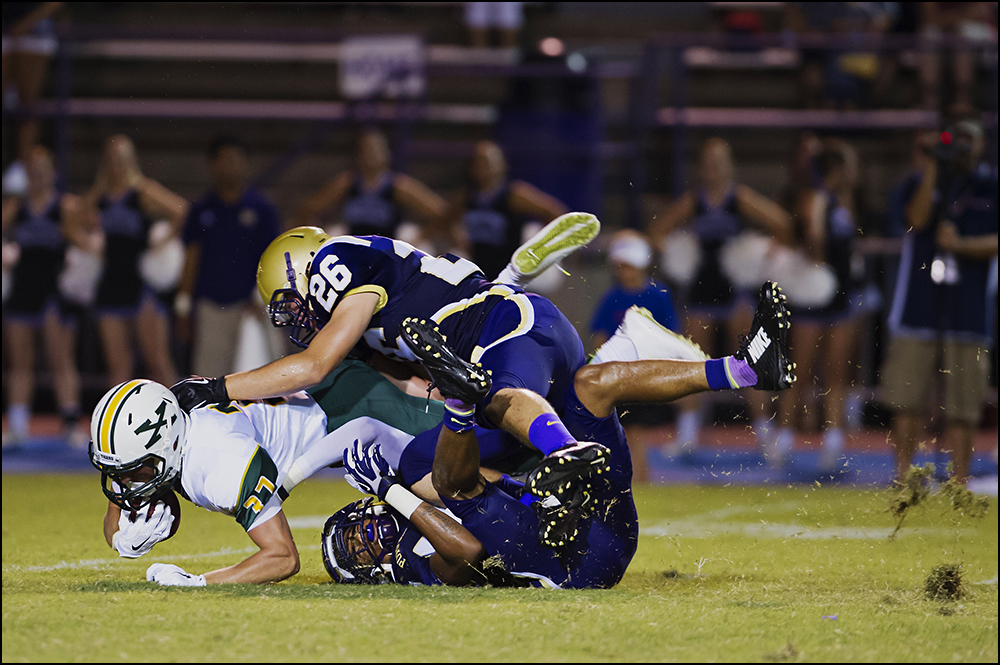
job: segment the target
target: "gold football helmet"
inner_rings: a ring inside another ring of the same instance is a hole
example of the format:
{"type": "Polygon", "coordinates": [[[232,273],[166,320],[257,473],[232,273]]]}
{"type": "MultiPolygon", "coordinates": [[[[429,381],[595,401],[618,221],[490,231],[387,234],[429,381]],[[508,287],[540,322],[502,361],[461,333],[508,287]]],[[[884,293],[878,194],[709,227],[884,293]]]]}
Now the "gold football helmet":
{"type": "Polygon", "coordinates": [[[307,300],[309,273],[312,260],[318,250],[331,237],[321,229],[316,227],[297,227],[280,235],[267,247],[260,259],[257,272],[257,284],[261,298],[267,305],[267,311],[273,325],[277,327],[293,326],[290,339],[300,347],[305,348],[318,331],[317,321],[310,311],[307,300]]]}

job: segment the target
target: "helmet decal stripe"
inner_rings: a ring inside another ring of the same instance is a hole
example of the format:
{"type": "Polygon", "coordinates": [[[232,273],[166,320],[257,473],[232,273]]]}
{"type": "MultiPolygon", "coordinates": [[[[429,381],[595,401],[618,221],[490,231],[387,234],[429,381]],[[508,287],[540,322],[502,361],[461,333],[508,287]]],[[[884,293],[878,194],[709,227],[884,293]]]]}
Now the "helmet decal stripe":
{"type": "Polygon", "coordinates": [[[112,397],[109,401],[102,416],[102,420],[99,430],[101,451],[108,453],[115,453],[113,438],[114,424],[127,397],[140,389],[149,380],[134,380],[123,385],[112,397]]]}
{"type": "Polygon", "coordinates": [[[290,288],[297,291],[296,278],[290,252],[285,252],[284,256],[286,264],[286,275],[288,282],[290,288]]]}

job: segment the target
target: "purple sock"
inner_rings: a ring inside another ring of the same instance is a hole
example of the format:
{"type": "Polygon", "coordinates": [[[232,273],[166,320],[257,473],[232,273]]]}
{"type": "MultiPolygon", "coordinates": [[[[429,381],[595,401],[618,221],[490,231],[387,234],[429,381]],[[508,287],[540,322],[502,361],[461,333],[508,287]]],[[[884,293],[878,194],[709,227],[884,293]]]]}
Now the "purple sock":
{"type": "Polygon", "coordinates": [[[732,355],[721,359],[708,360],[705,364],[706,374],[710,389],[714,391],[750,387],[756,385],[758,378],[754,370],[745,361],[737,359],[732,355]]]}
{"type": "Polygon", "coordinates": [[[543,413],[534,420],[529,428],[528,437],[531,444],[546,456],[561,448],[576,442],[575,438],[569,433],[557,415],[543,413]]]}
{"type": "Polygon", "coordinates": [[[460,433],[470,430],[475,426],[475,405],[469,404],[457,399],[445,398],[445,409],[444,426],[455,432],[460,433]]]}

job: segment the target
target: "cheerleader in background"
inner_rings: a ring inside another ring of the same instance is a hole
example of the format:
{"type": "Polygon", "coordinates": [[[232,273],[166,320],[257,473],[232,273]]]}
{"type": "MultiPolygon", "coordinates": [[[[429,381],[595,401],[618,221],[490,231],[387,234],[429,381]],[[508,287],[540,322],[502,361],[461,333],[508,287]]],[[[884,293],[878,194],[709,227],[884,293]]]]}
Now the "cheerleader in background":
{"type": "Polygon", "coordinates": [[[126,135],[116,135],[107,140],[94,184],[85,196],[83,204],[92,224],[100,228],[104,236],[104,268],[98,284],[94,304],[110,385],[115,385],[139,375],[134,371],[133,336],[137,337],[148,377],[164,385],[172,385],[176,380],[176,370],[170,353],[167,309],[141,277],[140,260],[146,248],[155,249],[178,236],[188,208],[187,201],[155,181],[144,176],[139,167],[134,145],[126,135]],[[150,242],[150,227],[160,218],[169,221],[171,232],[150,242]]]}
{"type": "Polygon", "coordinates": [[[405,240],[419,246],[430,241],[442,232],[441,226],[447,206],[444,200],[421,182],[405,174],[392,171],[389,145],[384,133],[369,127],[361,133],[358,142],[355,169],[342,172],[302,204],[292,220],[291,227],[312,225],[330,227],[320,223],[320,217],[328,211],[335,210],[340,218],[336,228],[330,228],[331,235],[376,235],[405,240]],[[419,231],[408,227],[408,219],[418,223],[419,231]]]}
{"type": "Polygon", "coordinates": [[[770,463],[780,466],[794,446],[800,419],[818,413],[818,404],[809,405],[809,393],[817,391],[822,395],[823,435],[820,470],[832,472],[845,448],[845,403],[852,374],[852,361],[856,347],[858,308],[852,307],[851,297],[857,295],[852,270],[853,243],[858,231],[856,219],[854,193],[858,183],[858,165],[856,153],[846,143],[834,142],[827,144],[817,161],[821,184],[802,197],[797,217],[801,225],[800,234],[804,248],[812,259],[830,266],[836,277],[836,289],[826,306],[795,308],[790,343],[792,359],[797,365],[798,381],[779,398],[780,432],[768,456],[770,463]]]}
{"type": "MultiPolygon", "coordinates": [[[[724,245],[749,229],[759,230],[783,244],[791,241],[791,217],[782,207],[746,185],[736,182],[734,161],[729,144],[720,137],[711,137],[703,145],[698,164],[700,186],[683,194],[650,223],[648,232],[655,248],[662,248],[673,233],[687,226],[697,238],[700,260],[689,286],[681,290],[686,332],[699,346],[714,357],[735,352],[738,347],[737,333],[749,328],[753,314],[752,293],[740,293],[724,270],[722,257],[724,245]],[[719,324],[727,327],[727,348],[716,350],[715,335],[719,324]]],[[[699,445],[702,399],[689,397],[680,401],[676,440],[670,451],[673,455],[690,453],[699,445]]],[[[748,398],[758,445],[765,449],[777,428],[771,427],[761,399],[748,398]]]]}
{"type": "Polygon", "coordinates": [[[27,438],[35,386],[36,340],[40,332],[47,362],[52,375],[53,389],[63,423],[65,435],[72,445],[81,445],[87,439],[86,432],[77,429],[80,407],[80,381],[75,359],[76,321],[60,294],[59,281],[69,244],[85,244],[84,235],[76,233],[81,209],[80,197],[56,190],[53,161],[50,152],[40,145],[29,150],[26,161],[27,187],[25,195],[10,199],[2,205],[2,226],[4,237],[12,241],[8,247],[20,256],[11,271],[12,286],[4,305],[3,323],[4,347],[10,366],[7,418],[9,430],[3,434],[4,444],[18,444],[27,438]]]}

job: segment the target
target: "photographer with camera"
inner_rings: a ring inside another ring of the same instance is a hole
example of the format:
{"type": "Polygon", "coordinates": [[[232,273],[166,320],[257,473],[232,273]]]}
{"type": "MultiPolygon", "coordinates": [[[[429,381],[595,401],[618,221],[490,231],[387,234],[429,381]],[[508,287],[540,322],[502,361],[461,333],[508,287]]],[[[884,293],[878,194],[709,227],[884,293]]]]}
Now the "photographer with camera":
{"type": "Polygon", "coordinates": [[[892,434],[897,464],[897,481],[905,477],[922,436],[936,376],[941,373],[944,385],[943,410],[945,425],[943,450],[950,451],[954,476],[962,482],[968,478],[974,435],[982,415],[982,406],[988,387],[990,366],[989,351],[993,334],[998,244],[997,170],[982,161],[986,140],[982,125],[975,120],[962,120],[941,133],[939,143],[931,148],[918,185],[904,205],[906,226],[889,324],[892,338],[882,376],[883,397],[895,412],[892,434]]]}

